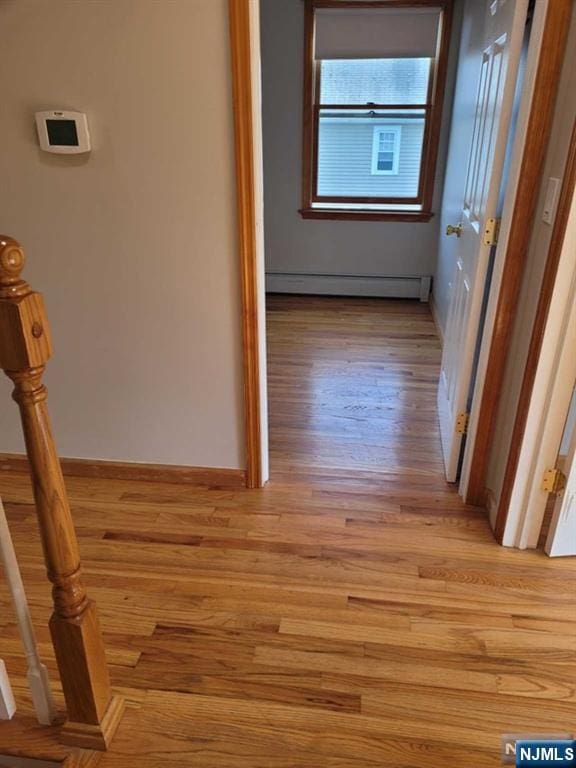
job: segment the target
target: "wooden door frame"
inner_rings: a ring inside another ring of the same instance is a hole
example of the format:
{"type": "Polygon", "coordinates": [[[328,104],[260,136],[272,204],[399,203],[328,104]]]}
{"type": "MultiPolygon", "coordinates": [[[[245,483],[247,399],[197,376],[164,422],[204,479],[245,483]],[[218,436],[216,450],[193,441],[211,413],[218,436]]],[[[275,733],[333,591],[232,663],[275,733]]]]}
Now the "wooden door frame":
{"type": "MultiPolygon", "coordinates": [[[[540,385],[537,378],[554,293],[566,236],[576,188],[576,126],[575,122],[551,240],[547,257],[519,400],[517,408],[510,450],[497,512],[495,533],[499,541],[506,544],[514,538],[523,546],[535,546],[538,537],[523,532],[536,527],[535,519],[529,520],[522,526],[521,541],[517,537],[511,516],[512,499],[522,495],[522,486],[530,484],[530,478],[518,478],[518,469],[525,454],[539,454],[543,446],[538,446],[539,439],[532,436],[528,430],[533,420],[544,418],[534,404],[535,396],[540,394],[540,385]]],[[[572,273],[561,274],[561,280],[570,280],[572,273]]],[[[562,407],[563,398],[559,397],[560,402],[552,404],[551,408],[562,407]]],[[[538,485],[540,481],[537,476],[535,481],[538,485]]],[[[561,348],[561,339],[557,346],[561,348]]]]}
{"type": "Polygon", "coordinates": [[[234,122],[238,243],[241,286],[244,393],[246,484],[248,488],[261,488],[268,479],[268,442],[265,339],[265,283],[263,231],[262,154],[259,35],[259,0],[229,0],[229,16],[234,122]]]}
{"type": "MultiPolygon", "coordinates": [[[[479,360],[479,370],[474,392],[471,416],[470,444],[465,455],[461,492],[466,503],[483,507],[487,506],[485,482],[502,388],[507,357],[517,312],[522,277],[531,236],[532,227],[552,124],[555,103],[564,56],[573,0],[549,0],[543,22],[537,65],[525,131],[525,140],[522,147],[516,191],[510,190],[514,197],[504,252],[495,267],[492,282],[493,299],[488,308],[479,360]]],[[[496,535],[500,542],[510,497],[499,505],[496,535]]],[[[518,451],[521,440],[520,430],[516,430],[510,448],[510,456],[518,451]]],[[[516,466],[509,456],[510,471],[516,471],[516,466]]]]}
{"type": "MultiPolygon", "coordinates": [[[[262,167],[262,158],[258,154],[262,139],[261,123],[254,123],[257,113],[261,114],[260,91],[260,37],[258,23],[260,0],[229,0],[229,9],[237,182],[238,231],[242,302],[243,355],[247,477],[247,487],[262,487],[267,477],[267,448],[263,448],[267,434],[265,380],[265,326],[264,264],[258,253],[258,238],[262,223],[263,203],[258,194],[256,179],[257,169],[262,167]]],[[[544,158],[552,124],[552,117],[569,24],[572,0],[554,0],[547,3],[542,39],[522,154],[514,207],[493,320],[484,330],[483,346],[487,348],[485,372],[477,379],[473,414],[475,423],[483,426],[469,436],[467,449],[470,471],[463,492],[465,502],[485,507],[485,480],[508,348],[515,319],[520,285],[543,168],[544,158]]]]}
{"type": "MultiPolygon", "coordinates": [[[[502,534],[502,544],[523,549],[537,547],[549,494],[540,487],[545,470],[556,467],[564,430],[576,379],[576,357],[574,353],[576,342],[576,173],[566,173],[563,197],[554,228],[532,341],[521,397],[522,407],[517,412],[517,423],[522,415],[523,431],[510,493],[509,511],[502,534]]],[[[576,148],[576,123],[573,135],[573,147],[576,148]]],[[[572,170],[576,167],[576,163],[572,162],[572,170]]]]}

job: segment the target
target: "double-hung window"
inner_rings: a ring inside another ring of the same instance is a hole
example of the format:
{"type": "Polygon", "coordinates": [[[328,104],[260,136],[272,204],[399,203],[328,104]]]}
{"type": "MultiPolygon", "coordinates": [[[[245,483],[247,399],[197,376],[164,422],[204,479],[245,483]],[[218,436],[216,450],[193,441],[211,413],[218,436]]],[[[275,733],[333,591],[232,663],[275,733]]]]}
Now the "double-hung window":
{"type": "Polygon", "coordinates": [[[307,218],[335,218],[428,220],[432,215],[432,199],[446,71],[452,0],[306,0],[306,50],[304,91],[303,192],[302,215],[307,218]]]}

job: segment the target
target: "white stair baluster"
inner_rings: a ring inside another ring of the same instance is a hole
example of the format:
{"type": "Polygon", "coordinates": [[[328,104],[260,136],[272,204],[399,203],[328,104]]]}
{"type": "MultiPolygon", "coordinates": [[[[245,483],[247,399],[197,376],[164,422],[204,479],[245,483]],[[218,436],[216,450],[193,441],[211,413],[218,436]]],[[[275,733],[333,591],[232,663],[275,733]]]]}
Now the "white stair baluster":
{"type": "MultiPolygon", "coordinates": [[[[17,618],[20,633],[26,654],[28,667],[27,677],[37,718],[40,724],[49,725],[55,721],[56,711],[46,668],[42,663],[39,656],[27,600],[16,556],[3,505],[0,498],[0,554],[17,618]]],[[[3,664],[0,668],[0,684],[4,693],[3,681],[5,680],[8,686],[7,690],[11,693],[7,675],[2,676],[3,664]]]]}
{"type": "Polygon", "coordinates": [[[8,720],[12,718],[16,710],[15,702],[11,687],[4,662],[0,658],[0,720],[8,720]]]}

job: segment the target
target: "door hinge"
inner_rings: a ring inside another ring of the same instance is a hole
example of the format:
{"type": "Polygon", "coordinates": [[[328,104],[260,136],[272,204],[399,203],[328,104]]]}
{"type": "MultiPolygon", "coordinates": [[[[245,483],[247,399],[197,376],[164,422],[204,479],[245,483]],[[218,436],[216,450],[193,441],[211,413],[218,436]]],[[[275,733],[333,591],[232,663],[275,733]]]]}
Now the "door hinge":
{"type": "Polygon", "coordinates": [[[465,435],[467,433],[469,418],[469,414],[465,412],[461,412],[458,416],[456,420],[456,425],[455,430],[457,434],[465,435]]]}
{"type": "Polygon", "coordinates": [[[542,491],[554,494],[559,494],[566,488],[566,477],[562,471],[556,468],[545,470],[542,480],[541,489],[542,491]]]}
{"type": "Polygon", "coordinates": [[[498,241],[500,226],[500,219],[496,218],[489,218],[486,222],[484,231],[483,242],[484,244],[489,246],[496,245],[498,241]]]}

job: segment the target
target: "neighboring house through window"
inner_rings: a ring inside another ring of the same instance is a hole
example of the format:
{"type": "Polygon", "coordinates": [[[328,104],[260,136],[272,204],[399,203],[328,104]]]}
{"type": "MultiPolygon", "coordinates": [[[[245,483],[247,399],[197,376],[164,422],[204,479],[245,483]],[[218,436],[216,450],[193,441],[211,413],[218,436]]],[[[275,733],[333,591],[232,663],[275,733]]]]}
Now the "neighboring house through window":
{"type": "Polygon", "coordinates": [[[303,216],[310,218],[397,218],[426,220],[432,215],[431,206],[444,84],[452,0],[416,0],[412,6],[404,0],[375,0],[356,5],[348,0],[306,0],[307,69],[305,81],[303,216]]]}
{"type": "Polygon", "coordinates": [[[390,126],[388,127],[376,127],[373,131],[373,139],[371,171],[372,175],[397,175],[399,172],[399,159],[401,130],[400,126],[390,126]]]}

